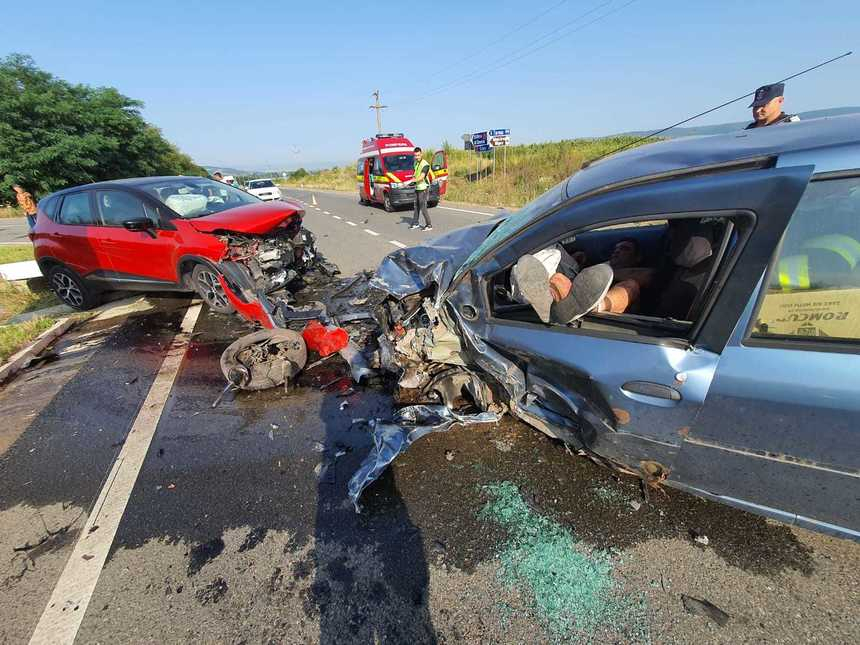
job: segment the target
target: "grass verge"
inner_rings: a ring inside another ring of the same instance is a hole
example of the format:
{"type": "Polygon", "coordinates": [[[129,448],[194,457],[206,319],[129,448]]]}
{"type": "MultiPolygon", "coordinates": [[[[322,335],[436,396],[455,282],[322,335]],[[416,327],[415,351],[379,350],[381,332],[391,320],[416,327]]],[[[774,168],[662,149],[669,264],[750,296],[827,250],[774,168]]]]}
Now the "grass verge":
{"type": "Polygon", "coordinates": [[[54,294],[48,289],[30,288],[27,284],[15,283],[0,279],[0,325],[18,314],[37,310],[61,304],[54,294]]]}
{"type": "Polygon", "coordinates": [[[0,206],[0,219],[5,218],[11,218],[24,217],[24,213],[19,208],[15,207],[6,207],[0,206]]]}
{"type": "Polygon", "coordinates": [[[34,259],[34,250],[32,244],[16,244],[14,245],[0,245],[0,264],[23,261],[34,259]]]}
{"type": "Polygon", "coordinates": [[[56,319],[49,317],[43,317],[21,323],[9,325],[0,325],[0,364],[5,363],[12,355],[55,323],[56,319]]]}

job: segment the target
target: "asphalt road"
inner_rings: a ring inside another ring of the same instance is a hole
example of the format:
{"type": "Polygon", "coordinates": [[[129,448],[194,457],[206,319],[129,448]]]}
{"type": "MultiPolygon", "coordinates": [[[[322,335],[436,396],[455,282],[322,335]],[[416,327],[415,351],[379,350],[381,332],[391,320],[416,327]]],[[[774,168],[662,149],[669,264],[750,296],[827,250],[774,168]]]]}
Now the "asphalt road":
{"type": "Polygon", "coordinates": [[[350,274],[363,269],[374,269],[382,257],[395,249],[413,245],[454,229],[481,222],[496,216],[500,211],[496,209],[454,205],[443,202],[435,208],[429,209],[434,231],[428,231],[409,229],[414,211],[405,208],[391,213],[386,212],[381,206],[364,206],[358,203],[357,195],[330,191],[282,190],[284,196],[300,199],[306,206],[305,226],[316,234],[319,247],[327,257],[339,265],[344,274],[350,274]],[[317,206],[311,205],[315,197],[317,206]]]}
{"type": "Polygon", "coordinates": [[[0,244],[24,244],[31,243],[27,235],[28,229],[26,218],[0,218],[0,244]]]}
{"type": "MultiPolygon", "coordinates": [[[[369,643],[538,642],[858,642],[860,545],[786,526],[670,490],[644,502],[635,481],[618,478],[514,420],[456,429],[417,441],[364,496],[365,512],[354,513],[344,487],[371,444],[364,420],[388,415],[393,400],[378,384],[320,389],[346,372],[338,359],[305,373],[296,387],[226,396],[218,407],[211,407],[223,386],[218,363],[223,348],[250,328],[236,318],[200,310],[183,298],[151,298],[151,308],[87,323],[61,340],[54,358],[22,374],[0,394],[0,643],[69,642],[369,643]],[[487,509],[500,482],[522,493],[521,525],[503,523],[487,509]],[[725,625],[685,609],[683,595],[707,601],[729,614],[725,625]],[[580,624],[552,608],[557,592],[577,608],[580,624]]],[[[308,208],[306,225],[317,233],[322,250],[347,272],[374,266],[386,252],[428,235],[407,229],[400,214],[362,207],[345,195],[315,192],[319,210],[308,208]]],[[[436,233],[481,219],[484,214],[434,209],[436,233]]]]}

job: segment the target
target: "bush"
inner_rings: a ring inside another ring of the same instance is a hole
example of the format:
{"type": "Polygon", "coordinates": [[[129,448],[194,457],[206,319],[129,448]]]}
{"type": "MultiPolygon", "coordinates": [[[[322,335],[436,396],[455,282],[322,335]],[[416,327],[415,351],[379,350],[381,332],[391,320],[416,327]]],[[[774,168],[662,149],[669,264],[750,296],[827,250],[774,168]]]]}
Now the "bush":
{"type": "Polygon", "coordinates": [[[205,176],[206,172],[164,138],[159,130],[145,121],[140,113],[143,103],[120,94],[115,88],[71,84],[39,69],[30,57],[14,53],[0,60],[0,204],[14,201],[11,185],[19,182],[38,197],[62,188],[98,181],[138,176],[188,174],[205,176]]]}

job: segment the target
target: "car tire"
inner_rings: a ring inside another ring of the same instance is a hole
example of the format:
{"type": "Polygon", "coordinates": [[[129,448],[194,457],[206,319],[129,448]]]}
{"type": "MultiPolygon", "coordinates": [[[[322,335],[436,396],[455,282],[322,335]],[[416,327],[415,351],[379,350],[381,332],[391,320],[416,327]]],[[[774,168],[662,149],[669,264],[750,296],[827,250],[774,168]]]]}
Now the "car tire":
{"type": "Polygon", "coordinates": [[[228,299],[220,284],[219,277],[220,273],[215,269],[203,264],[197,264],[194,268],[191,275],[191,283],[193,288],[203,300],[211,310],[219,313],[230,314],[235,312],[235,309],[228,299]]]}
{"type": "Polygon", "coordinates": [[[433,208],[437,207],[439,203],[438,200],[436,201],[428,201],[428,205],[427,203],[428,208],[433,208]]]}
{"type": "Polygon", "coordinates": [[[63,266],[57,266],[50,271],[49,282],[50,288],[61,301],[68,306],[78,310],[87,310],[98,306],[101,302],[100,294],[86,283],[77,273],[63,266]]]}
{"type": "Polygon", "coordinates": [[[391,202],[389,194],[385,192],[383,204],[385,211],[390,213],[395,211],[395,209],[391,202]]]}

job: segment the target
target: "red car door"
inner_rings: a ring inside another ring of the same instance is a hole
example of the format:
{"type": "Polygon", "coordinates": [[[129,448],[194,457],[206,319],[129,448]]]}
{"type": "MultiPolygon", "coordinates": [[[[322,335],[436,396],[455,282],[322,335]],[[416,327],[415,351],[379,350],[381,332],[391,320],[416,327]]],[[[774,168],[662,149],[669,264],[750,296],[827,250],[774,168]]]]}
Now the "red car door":
{"type": "Polygon", "coordinates": [[[448,164],[447,155],[444,150],[439,150],[434,153],[431,164],[431,169],[435,179],[438,182],[440,199],[447,192],[448,178],[448,164]]]}
{"type": "Polygon", "coordinates": [[[64,194],[56,223],[49,220],[44,233],[44,256],[54,257],[83,277],[101,268],[96,239],[98,232],[98,220],[91,199],[92,195],[88,190],[64,194]]]}
{"type": "Polygon", "coordinates": [[[99,239],[100,253],[115,274],[114,278],[124,281],[161,281],[173,283],[178,282],[176,261],[180,234],[170,224],[161,221],[157,208],[136,195],[123,190],[108,189],[95,191],[95,202],[101,225],[99,239]],[[125,222],[149,220],[153,226],[144,230],[127,230],[125,222]]]}
{"type": "Polygon", "coordinates": [[[368,158],[364,160],[364,172],[364,186],[365,198],[369,201],[373,199],[371,182],[372,164],[372,160],[368,158]]]}

